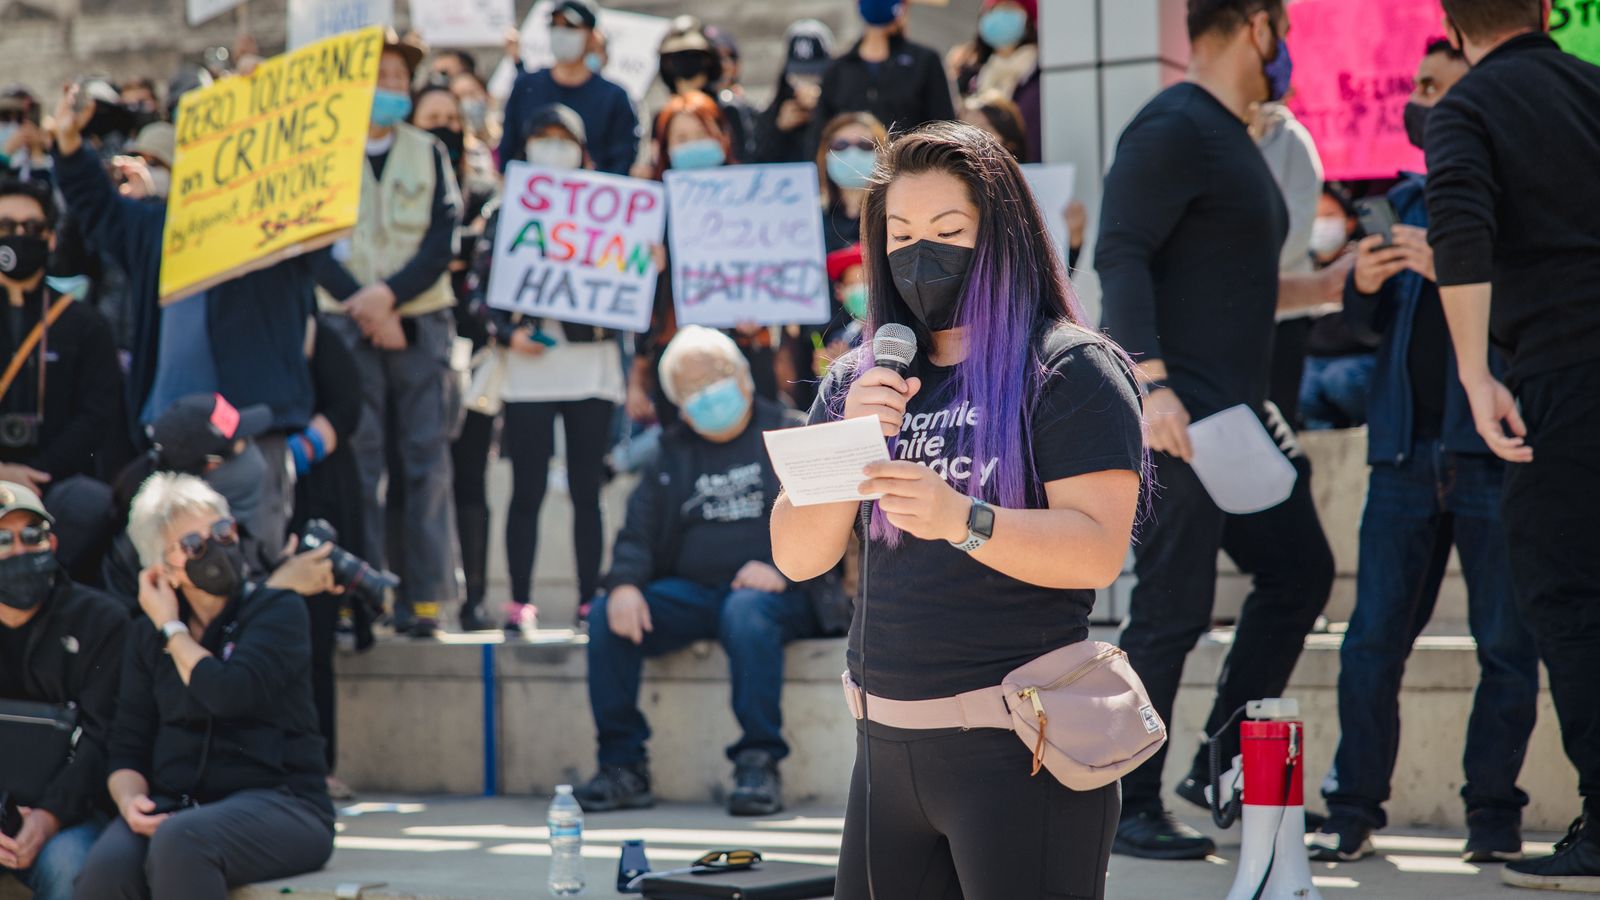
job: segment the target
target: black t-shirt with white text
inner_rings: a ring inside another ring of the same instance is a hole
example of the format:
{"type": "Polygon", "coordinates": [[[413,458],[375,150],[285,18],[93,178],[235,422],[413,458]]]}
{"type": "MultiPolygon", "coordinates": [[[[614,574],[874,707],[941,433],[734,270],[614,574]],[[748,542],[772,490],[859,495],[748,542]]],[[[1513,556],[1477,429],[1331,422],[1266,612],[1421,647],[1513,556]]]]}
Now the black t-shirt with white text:
{"type": "Polygon", "coordinates": [[[765,484],[765,446],[759,429],[751,427],[738,438],[726,444],[703,443],[698,459],[701,468],[695,475],[692,494],[676,513],[680,538],[677,556],[671,569],[675,575],[709,586],[727,585],[742,567],[751,560],[771,561],[768,515],[774,497],[769,496],[765,484]]]}
{"type": "MultiPolygon", "coordinates": [[[[1093,590],[1045,588],[999,573],[943,541],[927,541],[905,534],[897,548],[873,541],[867,559],[867,687],[873,695],[904,701],[942,697],[999,684],[1007,673],[1042,654],[1085,638],[1094,598],[1093,590]]],[[[1036,479],[1030,487],[1029,506],[1044,508],[1042,484],[1099,471],[1142,469],[1143,445],[1139,401],[1125,366],[1097,335],[1063,325],[1042,336],[1038,355],[1047,373],[1033,409],[1032,450],[1036,479]]],[[[921,361],[915,373],[924,383],[910,402],[892,457],[926,464],[964,494],[972,476],[991,486],[1000,460],[975,461],[960,453],[965,430],[986,427],[985,411],[951,399],[947,386],[954,371],[921,361]]],[[[861,606],[858,602],[847,653],[850,672],[861,682],[861,606]]],[[[838,418],[843,404],[823,395],[811,409],[812,424],[838,418]]]]}

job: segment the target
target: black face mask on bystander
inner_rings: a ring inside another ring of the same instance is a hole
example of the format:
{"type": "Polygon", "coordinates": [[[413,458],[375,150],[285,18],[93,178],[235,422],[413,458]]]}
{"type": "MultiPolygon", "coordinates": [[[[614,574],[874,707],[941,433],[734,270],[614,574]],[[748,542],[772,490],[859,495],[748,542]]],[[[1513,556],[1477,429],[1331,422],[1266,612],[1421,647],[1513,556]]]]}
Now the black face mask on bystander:
{"type": "Polygon", "coordinates": [[[59,564],[54,554],[48,550],[16,555],[0,561],[0,604],[24,612],[34,609],[48,596],[59,570],[59,564]]]}

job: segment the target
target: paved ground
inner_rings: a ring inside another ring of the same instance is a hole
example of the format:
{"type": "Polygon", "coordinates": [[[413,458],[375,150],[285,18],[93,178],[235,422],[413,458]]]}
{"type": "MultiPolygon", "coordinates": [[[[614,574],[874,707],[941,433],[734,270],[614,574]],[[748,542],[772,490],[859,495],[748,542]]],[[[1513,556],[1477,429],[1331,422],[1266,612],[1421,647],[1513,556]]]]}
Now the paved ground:
{"type": "MultiPolygon", "coordinates": [[[[527,798],[373,798],[349,808],[341,819],[337,853],[329,870],[239,893],[254,898],[290,893],[328,897],[342,884],[369,884],[363,897],[507,900],[542,896],[549,854],[543,822],[544,802],[527,798]]],[[[645,838],[650,860],[658,870],[686,861],[713,847],[756,847],[770,858],[827,864],[835,862],[842,821],[837,810],[802,809],[767,819],[733,819],[714,807],[676,805],[640,812],[589,816],[584,854],[589,864],[589,896],[612,897],[619,843],[629,838],[645,838]]],[[[1352,865],[1313,865],[1314,879],[1325,900],[1352,897],[1470,900],[1531,896],[1500,886],[1496,869],[1459,862],[1460,837],[1434,832],[1401,829],[1378,840],[1381,855],[1352,865]]],[[[1238,847],[1236,830],[1219,836],[1221,858],[1191,863],[1159,863],[1112,857],[1108,896],[1114,900],[1161,898],[1224,898],[1232,882],[1238,847]]],[[[1529,844],[1529,852],[1548,852],[1548,845],[1529,844]]]]}

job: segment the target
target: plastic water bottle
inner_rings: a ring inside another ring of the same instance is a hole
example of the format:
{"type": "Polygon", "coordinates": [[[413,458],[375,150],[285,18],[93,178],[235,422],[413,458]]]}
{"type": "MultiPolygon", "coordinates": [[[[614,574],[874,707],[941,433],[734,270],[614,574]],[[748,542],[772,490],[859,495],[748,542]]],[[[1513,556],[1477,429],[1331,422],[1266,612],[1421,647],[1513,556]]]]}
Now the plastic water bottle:
{"type": "Polygon", "coordinates": [[[583,813],[573,794],[572,785],[559,785],[547,812],[547,820],[552,854],[547,885],[550,895],[556,897],[581,894],[586,886],[582,850],[583,813]]]}

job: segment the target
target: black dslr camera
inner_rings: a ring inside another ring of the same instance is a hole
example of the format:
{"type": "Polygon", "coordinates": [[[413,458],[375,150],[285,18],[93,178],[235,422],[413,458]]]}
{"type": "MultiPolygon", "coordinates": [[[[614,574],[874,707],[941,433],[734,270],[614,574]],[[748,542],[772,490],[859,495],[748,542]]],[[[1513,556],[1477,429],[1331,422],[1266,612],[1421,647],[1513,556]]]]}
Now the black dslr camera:
{"type": "Polygon", "coordinates": [[[306,551],[318,549],[325,544],[334,545],[329,557],[335,582],[374,610],[382,610],[384,606],[384,592],[398,588],[400,580],[394,573],[376,568],[337,545],[337,532],[325,519],[312,519],[305,524],[300,542],[301,548],[306,551]]]}
{"type": "Polygon", "coordinates": [[[11,413],[0,415],[0,447],[11,448],[25,448],[38,445],[40,417],[34,414],[11,413]]]}

